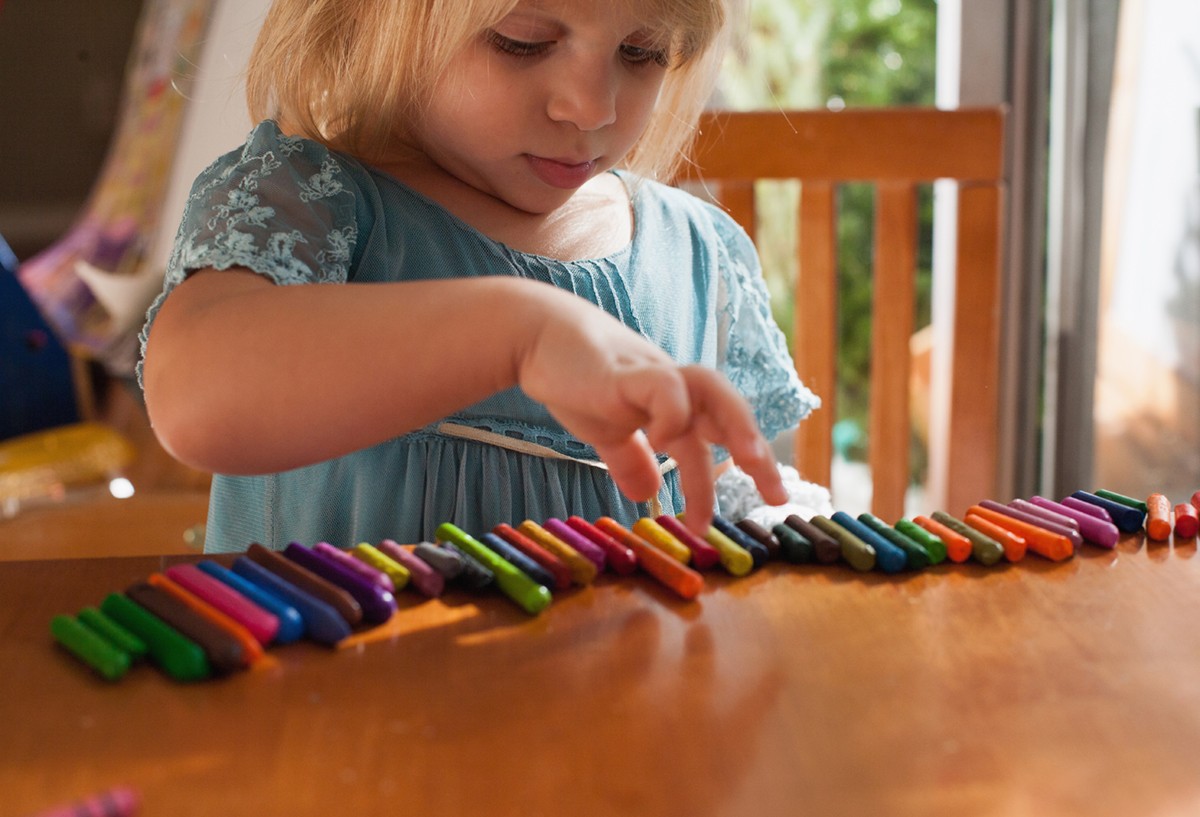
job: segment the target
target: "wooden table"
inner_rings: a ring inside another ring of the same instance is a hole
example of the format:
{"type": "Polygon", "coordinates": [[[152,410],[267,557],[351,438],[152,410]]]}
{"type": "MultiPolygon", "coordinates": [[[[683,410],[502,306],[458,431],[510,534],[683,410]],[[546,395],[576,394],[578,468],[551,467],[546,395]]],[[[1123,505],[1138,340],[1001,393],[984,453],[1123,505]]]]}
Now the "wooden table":
{"type": "Polygon", "coordinates": [[[499,595],[450,592],[443,601],[425,601],[405,590],[400,615],[334,651],[305,643],[273,648],[256,668],[221,680],[182,686],[143,665],[115,686],[99,680],[50,641],[51,616],[79,609],[182,556],[0,562],[0,815],[20,815],[122,783],[142,792],[142,815],[339,815],[385,813],[424,815],[893,815],[1163,815],[1200,813],[1200,566],[1194,541],[1163,545],[1133,537],[1111,552],[1091,548],[1064,564],[1033,558],[1008,566],[947,565],[901,577],[775,564],[739,581],[713,574],[697,603],[676,602],[645,578],[604,578],[591,588],[562,593],[541,617],[529,618],[499,595]]]}

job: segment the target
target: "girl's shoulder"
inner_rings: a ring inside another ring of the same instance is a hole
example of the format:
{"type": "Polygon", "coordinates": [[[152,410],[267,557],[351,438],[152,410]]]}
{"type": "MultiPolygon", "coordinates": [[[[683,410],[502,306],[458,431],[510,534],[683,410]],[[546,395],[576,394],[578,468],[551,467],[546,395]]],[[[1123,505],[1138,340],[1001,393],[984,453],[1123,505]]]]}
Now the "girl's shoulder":
{"type": "Polygon", "coordinates": [[[688,236],[690,240],[713,244],[737,258],[755,254],[753,243],[742,227],[723,208],[711,201],[703,187],[685,188],[638,177],[628,177],[627,182],[636,200],[636,208],[644,222],[650,222],[681,236],[688,236]]]}

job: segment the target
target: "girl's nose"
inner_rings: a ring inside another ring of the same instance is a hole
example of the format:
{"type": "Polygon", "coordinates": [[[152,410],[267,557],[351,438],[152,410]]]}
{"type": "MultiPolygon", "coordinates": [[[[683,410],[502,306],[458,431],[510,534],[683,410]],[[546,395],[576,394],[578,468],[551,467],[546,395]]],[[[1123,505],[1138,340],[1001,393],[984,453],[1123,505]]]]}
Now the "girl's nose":
{"type": "Polygon", "coordinates": [[[560,73],[553,84],[547,104],[547,114],[553,121],[569,123],[582,131],[592,131],[611,124],[616,120],[617,83],[611,68],[597,66],[593,63],[582,63],[566,72],[560,73]]]}

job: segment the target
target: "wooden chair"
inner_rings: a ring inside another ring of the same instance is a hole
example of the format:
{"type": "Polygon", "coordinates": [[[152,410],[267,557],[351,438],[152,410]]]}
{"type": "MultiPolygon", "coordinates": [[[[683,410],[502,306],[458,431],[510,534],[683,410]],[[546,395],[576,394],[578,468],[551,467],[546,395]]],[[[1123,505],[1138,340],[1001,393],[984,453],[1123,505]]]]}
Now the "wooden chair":
{"type": "Polygon", "coordinates": [[[917,247],[917,186],[942,178],[957,183],[958,205],[953,315],[933,317],[948,327],[949,348],[935,348],[934,354],[950,352],[948,389],[932,390],[931,418],[947,418],[930,445],[930,473],[946,474],[943,488],[926,495],[931,508],[959,514],[979,499],[996,495],[998,463],[1000,296],[1004,179],[1004,113],[1002,109],[910,109],[714,112],[705,115],[684,181],[702,182],[753,238],[756,230],[755,180],[799,179],[797,303],[793,355],[799,376],[823,399],[823,407],[800,426],[795,443],[796,466],[806,478],[830,485],[837,351],[836,192],[841,182],[872,182],[876,187],[868,456],[873,484],[872,512],[890,520],[902,516],[909,477],[911,339],[917,247]]]}

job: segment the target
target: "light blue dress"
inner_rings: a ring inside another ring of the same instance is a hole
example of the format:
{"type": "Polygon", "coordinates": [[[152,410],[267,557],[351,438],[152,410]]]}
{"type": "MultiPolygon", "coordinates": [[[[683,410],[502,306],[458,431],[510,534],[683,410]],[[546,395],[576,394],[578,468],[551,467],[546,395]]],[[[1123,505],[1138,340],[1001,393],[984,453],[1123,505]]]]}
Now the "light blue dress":
{"type": "MultiPolygon", "coordinates": [[[[763,431],[769,438],[794,425],[819,402],[796,378],[782,334],[772,320],[755,250],[743,232],[720,210],[682,191],[620,173],[632,197],[635,229],[631,245],[608,257],[566,262],[514,251],[473,229],[439,205],[388,176],[310,140],[286,136],[269,120],[253,130],[244,146],[216,160],[194,183],[168,267],[164,291],[151,307],[142,342],[164,298],[191,270],[245,266],[281,285],[336,284],[511,275],[552,283],[598,305],[663,348],[678,362],[720,368],[751,404],[763,431]]],[[[439,433],[435,424],[375,446],[303,468],[257,477],[214,475],[205,546],[207,552],[242,551],[253,541],[278,549],[293,541],[347,546],[389,538],[405,543],[429,539],[439,523],[451,521],[469,532],[485,532],[498,523],[579,515],[591,520],[606,514],[628,525],[650,510],[623,497],[604,470],[569,460],[551,459],[439,433]]],[[[492,396],[445,420],[534,443],[578,459],[595,460],[595,451],[566,433],[541,405],[515,388],[492,396]]],[[[683,510],[678,474],[669,472],[659,497],[664,513],[683,510]]],[[[345,405],[345,422],[355,423],[354,405],[345,405]]],[[[456,331],[450,318],[440,331],[456,331]]]]}

